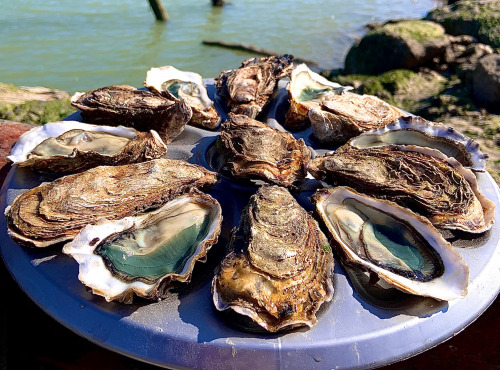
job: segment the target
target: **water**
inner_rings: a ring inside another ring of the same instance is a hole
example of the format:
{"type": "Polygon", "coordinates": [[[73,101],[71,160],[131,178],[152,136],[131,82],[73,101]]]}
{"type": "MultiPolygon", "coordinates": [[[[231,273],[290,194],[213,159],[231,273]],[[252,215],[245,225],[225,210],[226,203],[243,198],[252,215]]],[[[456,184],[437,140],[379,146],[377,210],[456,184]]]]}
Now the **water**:
{"type": "Polygon", "coordinates": [[[356,38],[364,33],[363,24],[397,18],[420,18],[438,4],[437,0],[296,0],[282,1],[260,0],[235,0],[221,8],[212,8],[209,0],[163,1],[170,18],[166,24],[156,22],[147,1],[129,0],[81,0],[77,2],[60,0],[37,1],[33,0],[16,1],[0,0],[0,81],[29,86],[40,85],[72,92],[88,90],[112,84],[128,84],[141,87],[147,70],[153,66],[172,65],[180,69],[198,72],[204,77],[216,77],[221,70],[235,68],[251,54],[201,45],[201,41],[207,39],[249,44],[315,61],[322,68],[342,67],[346,53],[356,38]]]}

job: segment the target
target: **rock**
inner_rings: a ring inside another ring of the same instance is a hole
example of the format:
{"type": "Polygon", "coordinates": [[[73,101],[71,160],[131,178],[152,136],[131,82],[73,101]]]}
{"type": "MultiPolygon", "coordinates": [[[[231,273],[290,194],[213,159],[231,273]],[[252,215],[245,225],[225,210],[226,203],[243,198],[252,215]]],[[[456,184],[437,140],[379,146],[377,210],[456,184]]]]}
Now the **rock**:
{"type": "Polygon", "coordinates": [[[425,19],[439,23],[446,29],[446,32],[452,35],[471,35],[477,38],[481,42],[490,45],[495,48],[500,47],[500,0],[461,0],[448,5],[441,6],[429,12],[425,19]]]}
{"type": "Polygon", "coordinates": [[[390,21],[371,31],[351,48],[346,57],[345,64],[346,73],[357,74],[378,74],[395,69],[411,69],[421,65],[444,53],[449,41],[444,32],[444,27],[432,22],[419,20],[406,20],[394,22],[390,21]]]}
{"type": "Polygon", "coordinates": [[[500,54],[490,54],[480,59],[474,72],[472,77],[473,79],[473,94],[475,99],[483,106],[495,113],[500,113],[500,54]]]}

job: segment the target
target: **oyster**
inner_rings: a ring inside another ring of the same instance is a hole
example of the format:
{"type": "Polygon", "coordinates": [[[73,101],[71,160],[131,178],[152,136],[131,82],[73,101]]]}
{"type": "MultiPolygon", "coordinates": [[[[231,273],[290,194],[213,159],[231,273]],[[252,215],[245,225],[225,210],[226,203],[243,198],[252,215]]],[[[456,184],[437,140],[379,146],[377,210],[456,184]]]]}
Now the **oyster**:
{"type": "Polygon", "coordinates": [[[403,292],[430,297],[440,300],[451,300],[467,294],[469,269],[455,250],[426,219],[392,202],[372,198],[344,187],[318,190],[311,199],[315,203],[317,211],[335,241],[334,246],[345,263],[370,272],[403,292]]]}
{"type": "Polygon", "coordinates": [[[101,219],[96,225],[88,225],[69,243],[64,246],[63,252],[72,256],[79,264],[79,279],[95,293],[104,297],[108,302],[114,300],[131,303],[134,293],[142,297],[156,300],[164,298],[169,288],[176,282],[189,283],[196,260],[206,262],[207,252],[217,241],[222,221],[221,208],[215,199],[194,189],[188,194],[174,199],[158,209],[135,217],[129,217],[112,221],[101,219]]]}
{"type": "Polygon", "coordinates": [[[247,178],[260,179],[283,186],[291,186],[296,183],[303,181],[306,175],[305,164],[311,157],[311,153],[302,139],[295,140],[292,135],[274,129],[265,124],[243,115],[237,115],[230,113],[229,118],[222,126],[220,137],[221,148],[227,161],[227,166],[234,177],[241,178],[247,178]]]}
{"type": "MultiPolygon", "coordinates": [[[[381,129],[372,131],[365,132],[358,136],[351,139],[346,145],[358,148],[378,147],[392,145],[414,145],[433,148],[438,150],[447,156],[452,157],[459,161],[464,167],[469,168],[475,171],[482,172],[486,171],[486,160],[488,156],[482,153],[477,142],[451,128],[438,123],[428,121],[420,117],[409,116],[407,117],[402,117],[381,129]]],[[[342,147],[337,150],[343,150],[342,147]]]]}
{"type": "Polygon", "coordinates": [[[219,95],[225,99],[228,105],[230,112],[237,114],[244,114],[254,119],[262,110],[276,91],[278,86],[278,80],[288,75],[293,67],[292,63],[293,57],[286,54],[281,56],[274,56],[262,58],[253,58],[244,61],[239,69],[224,71],[215,79],[215,85],[218,89],[219,95]]]}
{"type": "Polygon", "coordinates": [[[333,95],[321,103],[320,108],[316,108],[309,110],[308,115],[311,124],[313,136],[321,143],[326,144],[342,144],[346,142],[351,138],[365,131],[378,129],[387,125],[405,114],[403,112],[374,96],[368,95],[360,95],[352,93],[333,95]]]}
{"type": "Polygon", "coordinates": [[[238,226],[233,233],[231,241],[232,252],[223,260],[212,282],[212,290],[215,307],[220,311],[231,309],[239,314],[247,316],[268,331],[273,332],[299,326],[313,326],[317,323],[316,313],[322,304],[331,300],[333,293],[333,274],[334,260],[328,241],[315,220],[300,206],[286,189],[276,186],[263,186],[251,199],[243,214],[238,226]]]}
{"type": "Polygon", "coordinates": [[[97,222],[100,218],[117,219],[135,215],[146,210],[156,208],[170,200],[185,193],[192,188],[213,186],[217,181],[217,174],[209,171],[202,167],[179,160],[163,159],[156,159],[142,163],[118,166],[100,166],[78,174],[69,175],[31,189],[17,197],[5,211],[9,234],[16,243],[30,246],[45,247],[64,241],[70,240],[88,224],[97,222]]]}
{"type": "Polygon", "coordinates": [[[140,131],[156,130],[166,144],[170,143],[183,131],[186,124],[192,117],[192,110],[184,100],[177,101],[171,100],[149,91],[139,90],[133,87],[125,85],[112,85],[84,93],[76,93],[71,99],[71,104],[82,111],[81,114],[83,119],[92,123],[115,126],[119,125],[130,126],[140,131]]]}
{"type": "Polygon", "coordinates": [[[220,122],[220,117],[215,108],[212,101],[208,96],[206,87],[203,83],[201,75],[193,72],[189,72],[181,71],[171,66],[163,66],[165,67],[153,68],[148,71],[144,85],[150,90],[163,95],[171,100],[177,101],[181,99],[185,100],[192,110],[193,114],[191,120],[187,123],[194,125],[212,129],[216,128],[220,122]]]}
{"type": "Polygon", "coordinates": [[[23,134],[16,143],[7,159],[21,166],[29,166],[35,170],[59,173],[64,172],[80,172],[99,165],[118,165],[142,162],[148,160],[163,157],[167,152],[167,147],[154,130],[147,133],[139,132],[131,128],[121,126],[117,127],[91,125],[75,121],[50,122],[43,126],[37,127],[23,134]]]}
{"type": "Polygon", "coordinates": [[[484,196],[480,191],[474,174],[460,165],[458,161],[430,148],[419,147],[405,148],[390,147],[357,149],[351,147],[351,149],[318,157],[308,162],[307,169],[315,178],[333,185],[347,185],[356,190],[378,198],[390,200],[428,218],[435,227],[460,230],[472,233],[480,233],[490,229],[493,223],[495,204],[484,196]]]}
{"type": "Polygon", "coordinates": [[[337,83],[330,81],[309,69],[306,64],[300,64],[291,72],[290,81],[287,85],[290,106],[285,118],[284,127],[289,130],[296,131],[304,129],[310,125],[308,114],[309,110],[313,108],[319,109],[321,102],[333,95],[337,95],[353,88],[351,87],[344,87],[337,83]]]}

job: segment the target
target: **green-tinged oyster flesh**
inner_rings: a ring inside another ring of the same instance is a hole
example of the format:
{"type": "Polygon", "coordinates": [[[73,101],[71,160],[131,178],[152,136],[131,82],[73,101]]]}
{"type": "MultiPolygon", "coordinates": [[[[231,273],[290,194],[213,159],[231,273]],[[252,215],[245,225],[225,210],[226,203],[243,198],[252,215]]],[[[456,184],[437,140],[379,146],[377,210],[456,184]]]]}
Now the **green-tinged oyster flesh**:
{"type": "Polygon", "coordinates": [[[335,241],[333,245],[337,250],[343,262],[356,269],[371,272],[391,285],[404,292],[412,294],[432,297],[441,300],[450,300],[466,295],[468,282],[468,268],[454,249],[426,219],[392,202],[373,198],[345,187],[319,189],[311,199],[316,206],[316,210],[335,241]]]}
{"type": "Polygon", "coordinates": [[[302,208],[285,188],[274,186],[262,186],[251,199],[241,218],[238,226],[233,233],[230,247],[233,251],[223,261],[217,271],[212,283],[212,290],[215,307],[220,311],[231,310],[241,315],[248,317],[265,330],[275,332],[300,326],[311,327],[317,323],[316,313],[322,304],[331,300],[333,295],[333,272],[334,260],[328,241],[315,220],[302,208]]]}
{"type": "Polygon", "coordinates": [[[80,265],[79,279],[97,294],[104,296],[107,301],[116,300],[132,303],[133,294],[150,299],[162,299],[174,282],[189,282],[196,261],[204,261],[211,246],[217,242],[222,220],[220,205],[215,199],[196,190],[192,190],[189,194],[173,199],[160,208],[138,216],[111,221],[102,219],[95,225],[88,225],[69,243],[64,246],[63,252],[72,255],[80,265]]]}
{"type": "Polygon", "coordinates": [[[23,245],[44,247],[71,239],[88,224],[97,222],[100,218],[117,219],[135,215],[141,212],[159,207],[170,200],[187,192],[191,189],[209,187],[217,183],[218,175],[202,167],[179,160],[167,159],[157,159],[141,163],[118,166],[100,166],[78,174],[69,175],[39,186],[19,195],[5,211],[9,234],[13,240],[23,245]]]}

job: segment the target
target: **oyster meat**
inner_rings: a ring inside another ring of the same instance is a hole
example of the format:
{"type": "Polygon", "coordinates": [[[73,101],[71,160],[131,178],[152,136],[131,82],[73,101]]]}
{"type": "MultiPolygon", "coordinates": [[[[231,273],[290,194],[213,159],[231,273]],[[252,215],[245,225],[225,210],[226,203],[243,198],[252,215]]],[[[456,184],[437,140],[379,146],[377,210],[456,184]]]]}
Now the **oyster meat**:
{"type": "Polygon", "coordinates": [[[342,94],[345,91],[352,89],[352,87],[344,87],[337,83],[328,80],[322,76],[310,70],[306,64],[301,64],[293,69],[287,88],[290,106],[285,118],[284,127],[289,130],[296,131],[304,129],[310,125],[308,114],[309,110],[313,108],[319,109],[322,101],[327,100],[330,96],[342,94]]]}
{"type": "Polygon", "coordinates": [[[64,241],[70,240],[88,224],[95,223],[101,218],[107,218],[111,220],[132,216],[149,209],[157,208],[170,200],[187,192],[192,188],[207,187],[214,185],[217,181],[217,174],[209,171],[202,167],[179,160],[163,159],[156,159],[142,163],[117,166],[100,166],[78,174],[69,175],[31,189],[17,197],[5,211],[9,234],[16,243],[30,246],[45,247],[64,241]]]}
{"type": "Polygon", "coordinates": [[[43,126],[37,127],[23,134],[16,143],[7,159],[21,166],[29,166],[35,170],[59,173],[80,172],[101,165],[119,165],[142,162],[162,157],[167,153],[167,148],[157,133],[153,130],[149,132],[139,132],[131,128],[120,126],[116,127],[91,125],[75,121],[50,122],[43,126]]]}
{"type": "Polygon", "coordinates": [[[207,252],[217,241],[222,221],[221,208],[215,199],[194,189],[188,194],[173,199],[160,208],[138,216],[111,221],[103,218],[96,225],[88,225],[69,243],[64,246],[63,252],[74,257],[79,264],[79,279],[95,293],[104,297],[108,301],[116,300],[127,303],[132,303],[134,293],[145,298],[157,300],[165,297],[169,288],[176,282],[189,283],[196,260],[206,262],[207,252]]]}
{"type": "Polygon", "coordinates": [[[318,213],[335,242],[333,245],[344,263],[370,272],[403,292],[430,297],[440,300],[450,300],[467,295],[469,269],[457,252],[426,219],[392,202],[376,199],[356,192],[349,188],[339,187],[318,190],[311,199],[315,204],[318,213]]]}
{"type": "Polygon", "coordinates": [[[285,188],[274,186],[263,186],[251,199],[243,214],[237,229],[233,233],[231,241],[232,252],[223,260],[212,282],[212,290],[215,307],[220,311],[231,309],[238,314],[246,316],[268,331],[273,332],[299,326],[313,326],[317,323],[316,313],[322,304],[331,300],[333,293],[333,274],[334,260],[328,241],[315,220],[302,208],[285,188]]]}
{"type": "Polygon", "coordinates": [[[215,86],[217,87],[219,95],[225,99],[230,111],[236,114],[243,114],[253,118],[257,116],[275,93],[277,89],[279,79],[289,75],[293,66],[292,63],[293,57],[287,54],[280,56],[274,56],[262,58],[253,58],[244,61],[239,69],[224,71],[215,79],[215,86]]]}
{"type": "Polygon", "coordinates": [[[493,223],[495,204],[484,196],[480,191],[474,174],[460,165],[458,161],[430,148],[419,147],[405,148],[389,147],[358,149],[352,148],[318,157],[308,162],[307,169],[316,179],[324,181],[332,185],[347,185],[356,190],[378,198],[390,200],[428,218],[435,227],[460,230],[472,233],[480,233],[490,229],[493,223]]]}
{"type": "Polygon", "coordinates": [[[222,126],[220,137],[221,148],[226,159],[228,167],[234,177],[243,178],[259,179],[282,186],[291,186],[304,180],[306,174],[305,163],[311,158],[311,153],[302,139],[297,140],[290,134],[276,130],[261,122],[255,120],[245,115],[237,115],[230,113],[229,118],[222,126]]]}
{"type": "Polygon", "coordinates": [[[181,71],[171,66],[163,66],[165,67],[153,68],[148,71],[144,85],[150,90],[163,95],[169,99],[176,101],[184,99],[190,107],[193,113],[192,117],[188,123],[194,125],[212,129],[216,128],[220,122],[220,117],[214,106],[212,100],[208,97],[207,90],[199,74],[192,72],[181,71]]]}
{"type": "Polygon", "coordinates": [[[149,91],[140,90],[127,85],[113,85],[82,93],[76,93],[71,99],[71,104],[81,110],[81,115],[84,120],[92,123],[115,126],[120,125],[133,127],[139,131],[155,130],[166,144],[170,143],[183,131],[186,124],[192,117],[192,110],[184,100],[174,101],[149,91]]]}
{"type": "Polygon", "coordinates": [[[352,93],[337,95],[333,95],[321,103],[320,108],[316,108],[309,110],[308,115],[311,124],[313,136],[321,143],[326,144],[342,144],[346,142],[351,138],[358,135],[363,132],[381,128],[394,121],[405,114],[403,112],[374,96],[368,95],[360,95],[352,93]]]}

